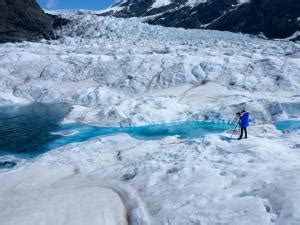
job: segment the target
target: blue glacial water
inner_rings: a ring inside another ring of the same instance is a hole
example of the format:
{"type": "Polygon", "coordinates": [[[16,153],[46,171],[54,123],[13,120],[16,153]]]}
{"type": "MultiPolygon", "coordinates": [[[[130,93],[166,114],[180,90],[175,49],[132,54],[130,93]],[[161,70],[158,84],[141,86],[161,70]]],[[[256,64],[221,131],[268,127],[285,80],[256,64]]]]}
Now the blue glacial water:
{"type": "MultiPolygon", "coordinates": [[[[19,158],[31,158],[50,150],[56,148],[75,142],[82,142],[94,137],[101,136],[105,136],[114,134],[125,133],[136,139],[147,140],[154,140],[161,139],[168,136],[172,136],[176,135],[184,139],[201,137],[207,134],[218,133],[233,128],[233,125],[222,123],[218,123],[191,121],[132,127],[107,127],[95,126],[77,123],[71,124],[61,124],[62,119],[69,113],[71,107],[66,104],[45,104],[35,103],[35,104],[24,106],[18,106],[0,107],[0,168],[7,168],[15,166],[14,161],[1,160],[7,156],[15,156],[19,158]]],[[[284,121],[274,122],[278,130],[287,130],[300,128],[300,120],[296,121],[284,121]]]]}
{"type": "MultiPolygon", "coordinates": [[[[191,138],[200,137],[208,134],[222,132],[233,127],[227,124],[191,121],[187,122],[169,123],[156,125],[152,125],[133,127],[105,127],[88,125],[79,123],[55,125],[51,126],[52,129],[47,128],[44,129],[44,133],[36,135],[38,133],[32,130],[29,136],[27,128],[22,131],[19,130],[15,133],[9,133],[16,138],[6,141],[0,140],[0,152],[4,155],[12,154],[19,157],[26,158],[31,158],[49,150],[63,146],[72,143],[85,141],[94,137],[125,133],[136,139],[145,140],[155,140],[164,138],[164,137],[177,135],[181,138],[191,138]],[[20,142],[15,140],[20,139],[20,142]]],[[[42,130],[39,126],[37,130],[42,130]]]]}
{"type": "MultiPolygon", "coordinates": [[[[23,106],[16,105],[12,106],[4,106],[0,107],[0,157],[6,155],[24,155],[40,151],[49,143],[60,137],[51,134],[51,131],[59,128],[59,124],[62,120],[69,112],[71,108],[66,104],[48,104],[34,103],[34,104],[23,106]]],[[[11,165],[9,163],[0,161],[0,167],[3,163],[2,167],[11,165]]]]}
{"type": "Polygon", "coordinates": [[[283,131],[296,129],[300,129],[300,120],[287,120],[285,121],[278,121],[274,123],[274,124],[278,130],[283,131]]]}
{"type": "Polygon", "coordinates": [[[152,125],[133,127],[106,127],[94,126],[82,124],[64,124],[59,126],[59,128],[55,132],[63,134],[65,131],[69,131],[70,135],[61,137],[49,143],[48,146],[50,149],[55,148],[71,143],[76,142],[80,142],[85,141],[91,138],[99,136],[105,136],[114,134],[125,133],[129,135],[134,138],[142,140],[155,140],[164,138],[168,136],[172,136],[176,135],[183,139],[200,137],[209,134],[222,132],[228,129],[232,129],[232,125],[221,123],[202,122],[196,121],[184,121],[186,122],[166,123],[162,124],[152,125]]]}
{"type": "Polygon", "coordinates": [[[0,107],[0,168],[12,167],[15,164],[8,161],[1,161],[1,157],[14,155],[19,158],[31,158],[50,150],[56,148],[75,142],[82,142],[94,137],[101,136],[105,136],[114,134],[125,133],[137,139],[146,140],[152,140],[161,139],[168,136],[178,135],[181,138],[191,138],[200,137],[208,134],[222,132],[228,129],[232,129],[232,125],[220,123],[215,123],[192,121],[172,123],[132,127],[105,127],[95,126],[77,123],[71,124],[61,124],[62,119],[69,113],[70,107],[65,104],[45,104],[35,103],[35,104],[24,106],[18,106],[0,107]]]}

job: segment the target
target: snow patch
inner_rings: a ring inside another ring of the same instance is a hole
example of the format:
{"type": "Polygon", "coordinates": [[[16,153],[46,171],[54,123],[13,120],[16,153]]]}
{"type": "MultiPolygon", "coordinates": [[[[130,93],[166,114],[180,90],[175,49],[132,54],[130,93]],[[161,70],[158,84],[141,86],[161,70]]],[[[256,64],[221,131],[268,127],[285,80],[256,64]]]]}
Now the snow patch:
{"type": "Polygon", "coordinates": [[[250,0],[239,0],[237,1],[241,4],[244,4],[250,2],[250,0]]]}
{"type": "Polygon", "coordinates": [[[206,3],[208,1],[206,0],[188,0],[186,4],[189,5],[194,6],[198,4],[206,3]]]}
{"type": "Polygon", "coordinates": [[[150,7],[155,8],[157,8],[168,5],[172,3],[171,0],[155,0],[152,6],[150,7]]]}

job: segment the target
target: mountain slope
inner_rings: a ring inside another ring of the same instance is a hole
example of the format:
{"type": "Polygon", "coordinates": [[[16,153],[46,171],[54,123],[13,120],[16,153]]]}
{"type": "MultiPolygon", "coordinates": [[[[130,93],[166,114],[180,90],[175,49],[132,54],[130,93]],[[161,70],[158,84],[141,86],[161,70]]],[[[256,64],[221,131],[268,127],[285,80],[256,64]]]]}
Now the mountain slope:
{"type": "Polygon", "coordinates": [[[300,0],[288,0],[284,1],[280,0],[205,0],[176,0],[172,1],[164,0],[156,0],[158,1],[148,0],[141,1],[133,0],[119,2],[101,15],[110,15],[118,17],[139,17],[144,18],[147,23],[173,27],[212,29],[217,30],[239,32],[254,34],[262,34],[268,38],[287,38],[291,36],[296,32],[300,30],[300,0]]]}
{"type": "Polygon", "coordinates": [[[11,42],[27,40],[36,40],[41,37],[46,38],[50,38],[52,34],[53,28],[53,19],[45,14],[38,5],[35,0],[0,0],[0,43],[7,42],[11,42]]]}

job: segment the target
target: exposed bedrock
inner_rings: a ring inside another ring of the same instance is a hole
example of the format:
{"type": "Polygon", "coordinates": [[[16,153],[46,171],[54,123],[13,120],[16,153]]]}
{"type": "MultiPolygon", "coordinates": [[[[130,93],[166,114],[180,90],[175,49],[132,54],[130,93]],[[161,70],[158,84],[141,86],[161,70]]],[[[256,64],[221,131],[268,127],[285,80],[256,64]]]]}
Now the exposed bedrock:
{"type": "Polygon", "coordinates": [[[41,38],[50,39],[54,38],[53,29],[56,27],[66,23],[66,21],[56,16],[51,16],[46,14],[40,7],[35,0],[0,0],[0,43],[8,42],[29,41],[35,41],[41,38]]]}

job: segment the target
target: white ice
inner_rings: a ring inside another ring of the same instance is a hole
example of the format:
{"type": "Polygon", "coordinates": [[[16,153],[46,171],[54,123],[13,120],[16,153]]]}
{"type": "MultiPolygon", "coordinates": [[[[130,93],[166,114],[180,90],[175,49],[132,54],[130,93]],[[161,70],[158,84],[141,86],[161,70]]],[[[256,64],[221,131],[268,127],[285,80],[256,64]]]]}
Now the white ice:
{"type": "Polygon", "coordinates": [[[250,136],[248,140],[228,142],[224,137],[230,135],[226,133],[206,136],[204,139],[180,140],[173,136],[159,141],[140,141],[125,135],[118,135],[98,138],[82,143],[75,143],[59,149],[51,151],[32,161],[27,161],[9,173],[1,173],[0,202],[0,221],[10,224],[34,224],[33,221],[43,221],[36,224],[85,224],[90,221],[94,224],[123,224],[125,211],[133,224],[203,224],[207,225],[228,224],[236,225],[245,224],[256,224],[299,224],[300,184],[297,179],[300,169],[299,139],[300,132],[283,134],[275,130],[273,126],[256,126],[249,130],[250,136]],[[101,221],[113,221],[105,223],[101,221]]]}
{"type": "Polygon", "coordinates": [[[82,178],[75,178],[75,169],[70,166],[58,166],[38,167],[32,166],[23,171],[21,177],[16,173],[9,174],[1,177],[0,200],[0,223],[4,225],[29,224],[27,225],[40,224],[55,224],[59,225],[68,224],[76,225],[91,224],[116,225],[127,224],[126,209],[119,195],[111,189],[100,184],[89,184],[82,178]]]}
{"type": "Polygon", "coordinates": [[[2,44],[0,50],[0,101],[5,104],[38,101],[46,102],[59,101],[66,101],[76,106],[70,120],[115,124],[134,124],[157,123],[165,121],[203,119],[212,120],[230,120],[231,115],[245,103],[255,116],[251,117],[257,122],[265,122],[273,119],[294,117],[300,111],[292,112],[286,108],[299,109],[300,64],[299,43],[261,40],[244,35],[225,32],[177,29],[146,25],[134,19],[129,20],[99,17],[95,15],[75,15],[69,12],[68,16],[73,22],[57,33],[63,37],[56,41],[46,41],[39,43],[2,44]],[[88,113],[74,113],[86,106],[88,113]],[[212,96],[206,94],[208,89],[212,96]]]}

